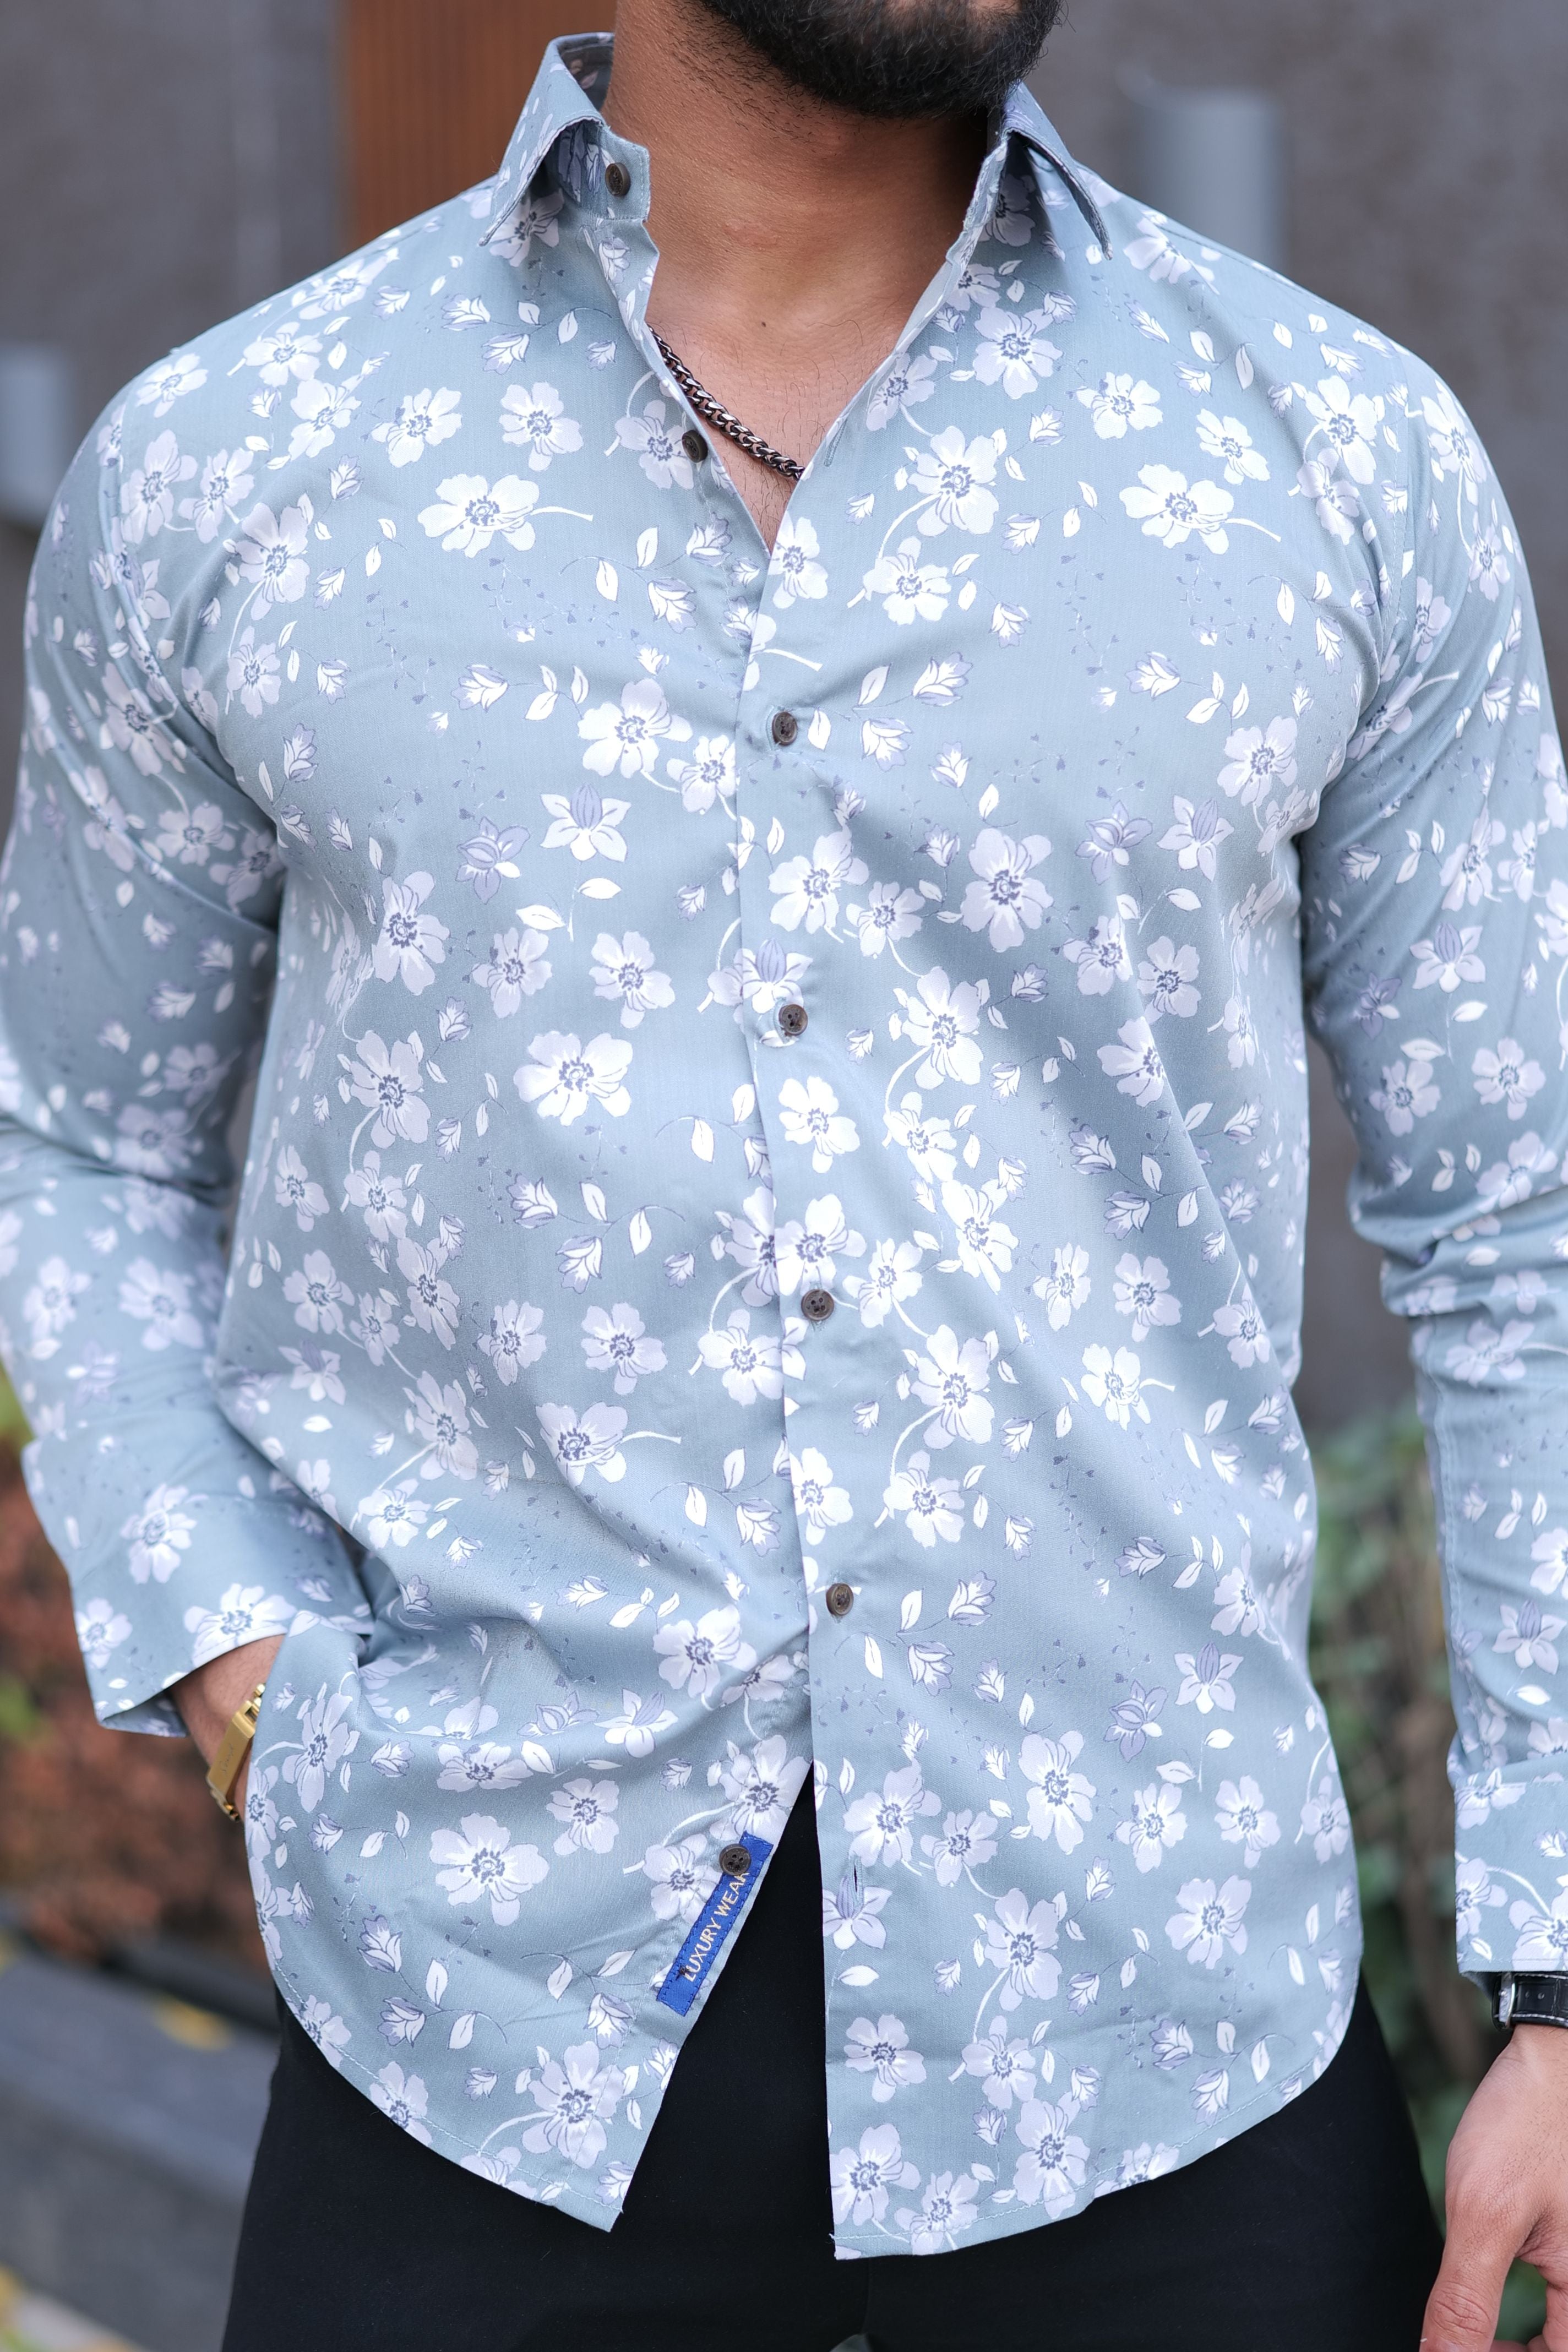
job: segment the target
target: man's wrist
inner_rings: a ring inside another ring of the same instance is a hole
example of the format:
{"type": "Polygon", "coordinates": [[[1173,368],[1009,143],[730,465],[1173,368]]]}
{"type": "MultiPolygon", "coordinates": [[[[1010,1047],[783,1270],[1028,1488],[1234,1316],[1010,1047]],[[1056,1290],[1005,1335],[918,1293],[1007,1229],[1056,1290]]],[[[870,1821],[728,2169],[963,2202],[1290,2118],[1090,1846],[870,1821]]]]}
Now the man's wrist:
{"type": "Polygon", "coordinates": [[[235,1713],[258,1684],[268,1679],[282,1638],[272,1636],[237,1647],[212,1660],[175,1685],[172,1694],[188,1732],[207,1762],[213,1759],[235,1713]]]}

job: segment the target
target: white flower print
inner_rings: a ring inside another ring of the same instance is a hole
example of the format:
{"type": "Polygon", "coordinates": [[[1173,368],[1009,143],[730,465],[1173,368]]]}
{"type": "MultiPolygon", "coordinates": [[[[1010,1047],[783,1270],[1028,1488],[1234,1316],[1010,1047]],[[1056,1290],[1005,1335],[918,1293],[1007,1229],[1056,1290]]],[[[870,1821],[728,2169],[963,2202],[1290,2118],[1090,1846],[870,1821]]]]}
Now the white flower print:
{"type": "Polygon", "coordinates": [[[868,1790],[847,1807],[843,1822],[855,1857],[859,1861],[886,1867],[907,1864],[911,1860],[915,1828],[921,1819],[942,1810],[939,1796],[925,1788],[919,1766],[910,1764],[888,1773],[880,1795],[868,1790]]]}
{"type": "Polygon", "coordinates": [[[1015,2166],[1012,2187],[1022,2202],[1028,2204],[1042,2203],[1054,2220],[1071,2209],[1086,2173],[1089,2148],[1071,2127],[1077,2113],[1075,2102],[1050,2103],[1033,2100],[1024,2103],[1016,2128],[1025,2151],[1015,2166]]]}
{"type": "Polygon", "coordinates": [[[1035,1295],[1047,1304],[1048,1324],[1053,1330],[1065,1329],[1072,1314],[1088,1302],[1091,1287],[1089,1254],[1079,1244],[1068,1244],[1055,1248],[1051,1271],[1031,1286],[1035,1295]]]}
{"type": "Polygon", "coordinates": [[[1502,1038],[1495,1049],[1482,1048],[1473,1056],[1472,1068],[1475,1090],[1483,1104],[1506,1106],[1508,1118],[1516,1120],[1523,1117],[1532,1097],[1545,1085],[1545,1073],[1541,1064],[1529,1056],[1523,1048],[1512,1038],[1502,1038]]]}
{"type": "Polygon", "coordinates": [[[788,1462],[795,1505],[808,1543],[817,1546],[833,1531],[847,1523],[854,1511],[847,1490],[835,1484],[832,1467],[819,1450],[808,1447],[798,1457],[792,1453],[788,1462]]]}
{"type": "Polygon", "coordinates": [[[592,1780],[583,1777],[567,1781],[552,1792],[548,1802],[548,1812],[563,1826],[554,1842],[554,1851],[561,1857],[585,1852],[602,1855],[609,1853],[620,1832],[616,1812],[620,1791],[615,1780],[602,1776],[592,1780]]]}
{"type": "Polygon", "coordinates": [[[942,1325],[928,1339],[925,1353],[917,1355],[913,1378],[915,1392],[931,1411],[923,1428],[927,1445],[942,1449],[960,1437],[977,1444],[990,1442],[994,1413],[989,1396],[990,1356],[984,1341],[972,1339],[961,1342],[951,1328],[942,1325]]]}
{"type": "Polygon", "coordinates": [[[199,1666],[241,1644],[285,1633],[294,1612],[284,1597],[267,1593],[264,1585],[244,1586],[235,1583],[226,1588],[214,1609],[196,1605],[184,1612],[184,1626],[192,1637],[191,1656],[193,1666],[199,1666]]]}
{"type": "Polygon", "coordinates": [[[1288,791],[1295,783],[1299,771],[1296,755],[1299,729],[1294,718],[1272,720],[1267,729],[1242,729],[1230,735],[1225,746],[1227,764],[1222,769],[1218,780],[1221,788],[1244,806],[1256,806],[1268,793],[1288,791]]]}
{"type": "Polygon", "coordinates": [[[595,944],[593,974],[596,997],[620,1002],[622,1026],[628,1029],[638,1027],[647,1011],[666,1008],[675,1002],[674,988],[667,974],[656,969],[655,950],[643,935],[634,930],[618,940],[609,933],[602,933],[595,944]]]}
{"type": "Polygon", "coordinates": [[[1142,1392],[1143,1385],[1141,1360],[1133,1350],[1119,1347],[1114,1352],[1098,1344],[1083,1350],[1082,1386],[1090,1402],[1103,1411],[1108,1420],[1126,1431],[1134,1414],[1146,1424],[1152,1417],[1142,1392]]]}
{"type": "Polygon", "coordinates": [[[546,471],[554,457],[580,451],[583,445],[581,426],[565,414],[561,395],[552,384],[538,381],[529,390],[510,385],[502,396],[500,419],[503,441],[529,450],[529,469],[539,474],[546,471]]]}
{"type": "Polygon", "coordinates": [[[552,970],[544,936],[529,927],[520,931],[514,928],[494,934],[489,959],[475,967],[471,977],[489,992],[494,1015],[499,1019],[509,1018],[517,1012],[527,996],[536,993],[548,983],[552,970]]]}
{"type": "Polygon", "coordinates": [[[899,2226],[909,2234],[911,2252],[918,2255],[935,2253],[956,2244],[959,2231],[973,2228],[979,2217],[975,2207],[981,2184],[972,2173],[958,2175],[944,2171],[929,2180],[923,2192],[921,2210],[899,2209],[896,2217],[899,2226]]]}
{"type": "Polygon", "coordinates": [[[418,461],[427,450],[451,438],[460,427],[460,394],[452,388],[426,389],[402,398],[394,417],[374,428],[370,438],[384,446],[393,467],[403,467],[418,461]]]}
{"type": "Polygon", "coordinates": [[[622,1301],[607,1311],[597,1306],[589,1308],[584,1318],[582,1348],[588,1365],[594,1370],[613,1372],[616,1394],[627,1395],[634,1391],[638,1381],[665,1369],[668,1360],[661,1341],[647,1333],[642,1317],[636,1308],[622,1301]]]}
{"type": "Polygon", "coordinates": [[[909,536],[900,541],[895,551],[884,551],[862,579],[867,593],[882,600],[882,610],[896,625],[908,626],[917,620],[938,621],[945,614],[952,593],[948,570],[927,560],[919,537],[909,536]]]}
{"type": "Polygon", "coordinates": [[[523,1102],[531,1104],[543,1118],[556,1118],[570,1126],[595,1102],[614,1117],[624,1116],[631,1108],[631,1097],[624,1082],[632,1059],[632,1047],[603,1034],[584,1045],[576,1035],[549,1032],[534,1037],[528,1047],[532,1066],[525,1064],[513,1073],[513,1081],[523,1102]]]}
{"type": "Polygon", "coordinates": [[[650,1883],[650,1902],[655,1916],[662,1920],[679,1919],[689,1924],[696,1918],[719,1883],[718,1868],[705,1859],[701,1839],[692,1838],[670,1843],[651,1845],[645,1853],[642,1867],[650,1883]]]}
{"type": "Polygon", "coordinates": [[[733,1311],[723,1328],[701,1333],[699,1343],[702,1362],[721,1373],[725,1391],[737,1404],[749,1406],[760,1399],[775,1400],[783,1393],[781,1343],[776,1335],[764,1328],[752,1334],[750,1313],[743,1307],[733,1311]]]}
{"type": "Polygon", "coordinates": [[[1151,942],[1138,965],[1138,983],[1145,1003],[1146,1017],[1151,1025],[1167,1013],[1178,1019],[1191,1018],[1199,1008],[1200,992],[1195,985],[1201,965],[1197,950],[1185,943],[1179,948],[1166,936],[1151,942]]]}
{"type": "Polygon", "coordinates": [[[134,1581],[143,1585],[150,1579],[164,1583],[181,1564],[181,1555],[188,1550],[198,1522],[181,1507],[193,1498],[183,1486],[159,1485],[147,1496],[141,1507],[125,1520],[120,1533],[129,1542],[128,1567],[134,1581]]]}
{"type": "Polygon", "coordinates": [[[961,1482],[946,1475],[931,1475],[930,1455],[923,1451],[914,1451],[885,1487],[884,1501],[888,1510],[903,1517],[906,1528],[924,1549],[933,1549],[938,1539],[957,1543],[963,1531],[966,1512],[961,1482]]]}
{"type": "Polygon", "coordinates": [[[630,803],[617,799],[605,799],[591,786],[582,786],[569,796],[547,793],[541,796],[552,820],[544,837],[544,848],[567,847],[577,861],[585,862],[600,855],[620,863],[626,857],[626,845],[619,829],[622,819],[629,813],[630,803]]]}
{"type": "Polygon", "coordinates": [[[1376,478],[1375,441],[1382,413],[1382,402],[1364,394],[1352,394],[1342,378],[1334,374],[1321,381],[1315,391],[1305,394],[1304,404],[1314,421],[1317,438],[1326,443],[1333,457],[1360,487],[1371,485],[1376,478]]]}
{"type": "Polygon", "coordinates": [[[780,525],[773,549],[773,562],[775,583],[772,602],[776,610],[788,610],[796,600],[819,601],[827,594],[828,578],[826,569],[818,560],[821,551],[817,533],[809,521],[786,514],[780,525]]]}
{"type": "Polygon", "coordinates": [[[1335,1781],[1326,1775],[1319,1782],[1316,1793],[1305,1802],[1301,1810],[1301,1828],[1304,1834],[1312,1839],[1319,1862],[1326,1862],[1348,1849],[1351,1829],[1350,1815],[1342,1793],[1335,1781]]]}
{"type": "Polygon", "coordinates": [[[776,900],[772,918],[783,929],[795,930],[804,923],[807,932],[833,929],[837,922],[839,893],[868,880],[868,866],[855,856],[847,832],[819,838],[810,857],[800,856],[784,862],[772,872],[769,887],[776,900]]]}
{"type": "Polygon", "coordinates": [[[512,1846],[510,1830],[489,1815],[463,1815],[458,1831],[440,1829],[430,1835],[430,1861],[437,1865],[436,1883],[447,1892],[448,1902],[457,1908],[488,1903],[494,1926],[510,1926],[519,1918],[521,1897],[545,1879],[549,1867],[534,1845],[512,1846]]]}
{"type": "Polygon", "coordinates": [[[645,404],[639,416],[624,415],[618,419],[616,429],[618,444],[637,453],[641,472],[659,489],[690,490],[693,478],[691,459],[683,448],[678,411],[674,423],[666,423],[666,403],[657,397],[645,404]]]}
{"type": "Polygon", "coordinates": [[[1256,1869],[1264,1850],[1279,1843],[1280,1832],[1277,1817],[1266,1805],[1263,1792],[1256,1780],[1244,1775],[1238,1783],[1228,1780],[1222,1782],[1216,1796],[1215,1820],[1222,1837],[1228,1843],[1244,1844],[1244,1864],[1248,1871],[1256,1869]]]}
{"type": "Polygon", "coordinates": [[[1128,432],[1152,429],[1163,421],[1159,394],[1154,387],[1129,373],[1106,373],[1098,387],[1083,386],[1078,390],[1077,399],[1090,411],[1097,436],[1105,440],[1124,438],[1128,432]]]}
{"type": "Polygon", "coordinates": [[[987,1966],[1000,1972],[1003,1979],[998,1997],[1001,2008],[1010,2014],[1026,1999],[1045,2000],[1054,1998],[1060,1981],[1060,1966],[1056,1955],[1058,1923],[1054,1904],[1043,1900],[1031,1906],[1023,1892],[1015,1889],[993,1903],[993,1915],[984,1930],[986,1939],[985,1958],[987,1966]]]}
{"type": "Polygon", "coordinates": [[[1136,1344],[1142,1344],[1152,1328],[1173,1325],[1181,1320],[1180,1304],[1170,1289],[1170,1276],[1163,1261],[1155,1256],[1141,1261],[1133,1253],[1124,1254],[1115,1268],[1114,1298],[1118,1312],[1131,1318],[1131,1337],[1136,1344]]]}
{"type": "Polygon", "coordinates": [[[1026,314],[1001,303],[980,308],[973,318],[978,338],[973,359],[974,374],[983,383],[998,384],[1008,398],[1016,399],[1037,392],[1039,383],[1052,374],[1063,352],[1043,331],[1048,322],[1043,311],[1026,314]]]}
{"type": "Polygon", "coordinates": [[[428,1130],[428,1109],[423,1098],[422,1045],[416,1034],[387,1046],[376,1032],[367,1030],[358,1042],[356,1057],[347,1064],[349,1087],[354,1097],[374,1112],[372,1132],[375,1144],[384,1150],[399,1139],[422,1143],[428,1130]]]}
{"type": "Polygon", "coordinates": [[[389,2062],[369,2084],[370,2095],[378,2108],[411,2137],[424,2146],[432,2146],[432,2137],[425,2120],[428,2111],[428,2095],[425,2081],[416,2074],[405,2074],[398,2063],[389,2062]]]}
{"type": "Polygon", "coordinates": [[[899,2133],[891,2125],[869,2127],[862,2132],[858,2148],[838,2149],[830,2158],[830,2182],[835,2222],[851,2221],[856,2227],[880,2223],[886,2215],[891,2189],[916,2187],[920,2178],[917,2167],[903,2158],[899,2133]]]}
{"type": "Polygon", "coordinates": [[[903,1031],[922,1058],[915,1073],[917,1086],[931,1088],[949,1078],[969,1087],[979,1082],[984,1061],[975,1039],[984,998],[979,987],[967,982],[954,984],[943,971],[934,968],[920,977],[914,994],[899,989],[895,993],[903,1012],[903,1031]]]}
{"type": "Polygon", "coordinates": [[[1166,1078],[1163,1065],[1147,1020],[1140,1017],[1121,1025],[1118,1045],[1097,1048],[1099,1061],[1108,1076],[1117,1078],[1119,1093],[1131,1096],[1139,1105],[1147,1106],[1159,1100],[1166,1088],[1166,1078]]]}
{"type": "Polygon", "coordinates": [[[139,404],[151,406],[155,416],[166,415],[176,401],[199,391],[207,380],[207,373],[195,352],[173,353],[139,382],[134,394],[139,404]]]}
{"type": "Polygon", "coordinates": [[[120,1284],[121,1312],[146,1325],[141,1337],[143,1347],[157,1351],[176,1344],[191,1348],[201,1347],[207,1337],[200,1318],[191,1310],[189,1281],[177,1273],[160,1271],[149,1259],[138,1258],[127,1269],[120,1284]]]}
{"type": "Polygon", "coordinates": [[[607,2146],[606,2122],[614,2117],[625,2091],[626,2076],[620,2068],[601,2063],[602,2054],[595,2042],[568,2047],[561,2063],[551,2058],[529,2086],[538,2114],[523,2133],[523,2146],[536,2152],[555,2151],[584,2170],[599,2162],[607,2146]]]}
{"type": "Polygon", "coordinates": [[[1142,521],[1143,534],[1173,550],[1182,547],[1195,533],[1212,554],[1225,553],[1230,545],[1226,523],[1235,506],[1231,494],[1207,479],[1189,484],[1185,475],[1162,465],[1141,467],[1138,487],[1124,488],[1120,495],[1130,518],[1142,521]]]}
{"type": "Polygon", "coordinates": [[[661,1658],[660,1675],[677,1688],[688,1690],[692,1697],[707,1705],[726,1680],[740,1680],[756,1664],[756,1651],[742,1638],[739,1612],[732,1605],[705,1612],[697,1622],[684,1618],[658,1629],[653,1646],[661,1658]]]}
{"type": "Polygon", "coordinates": [[[990,530],[998,509],[998,500],[990,486],[995,478],[997,450],[989,438],[967,440],[962,428],[952,425],[933,436],[926,447],[916,454],[914,478],[915,493],[926,500],[919,515],[918,528],[925,536],[938,535],[950,527],[981,536],[990,530]]]}
{"type": "Polygon", "coordinates": [[[1168,1782],[1157,1781],[1131,1793],[1131,1816],[1117,1824],[1116,1837],[1130,1848],[1141,1874],[1159,1867],[1165,1853],[1184,1837],[1187,1822],[1181,1807],[1181,1789],[1168,1782]]]}
{"type": "Polygon", "coordinates": [[[1205,457],[1222,461],[1226,481],[1237,486],[1245,480],[1268,481],[1271,472],[1265,458],[1253,444],[1252,436],[1244,423],[1233,416],[1219,417],[1211,410],[1202,411],[1197,421],[1197,436],[1205,457]]]}
{"type": "Polygon", "coordinates": [[[995,2108],[1009,2110],[1016,2097],[1021,2103],[1036,2095],[1037,2056],[1030,2042],[1010,2034],[1005,2019],[994,2018],[984,2036],[967,2044],[962,2053],[965,2072],[980,2080],[987,2102],[995,2108]]]}
{"type": "Polygon", "coordinates": [[[336,1775],[351,1755],[359,1737],[347,1719],[351,1703],[342,1693],[321,1690],[300,1707],[300,1743],[286,1756],[283,1767],[284,1778],[292,1786],[299,1801],[308,1813],[315,1813],[323,1800],[328,1781],[336,1775]]]}
{"type": "Polygon", "coordinates": [[[539,499],[538,487],[508,474],[492,483],[479,475],[454,475],[438,483],[435,501],[421,510],[418,519],[427,536],[439,539],[443,551],[461,552],[471,559],[487,551],[497,535],[521,552],[533,545],[534,530],[529,518],[539,499]]]}
{"type": "Polygon", "coordinates": [[[1058,1742],[1030,1733],[1020,1746],[1020,1768],[1030,1785],[1027,1800],[1028,1826],[1035,1836],[1047,1840],[1054,1838],[1063,1853],[1072,1853],[1082,1841],[1083,1824],[1092,1817],[1095,1785],[1074,1768],[1083,1747],[1082,1735],[1070,1729],[1058,1742]]]}
{"type": "Polygon", "coordinates": [[[545,1441],[568,1485],[580,1487],[591,1469],[607,1482],[617,1483],[626,1475],[626,1460],[619,1444],[626,1427],[627,1416],[621,1408],[595,1403],[580,1413],[564,1405],[544,1404],[539,1408],[538,1418],[545,1441]]]}
{"type": "Polygon", "coordinates": [[[238,545],[237,562],[243,577],[253,583],[252,613],[258,617],[275,605],[298,602],[303,595],[309,579],[307,523],[300,509],[290,506],[279,518],[263,503],[253,508],[240,528],[245,535],[238,545]]]}
{"type": "Polygon", "coordinates": [[[1251,1893],[1250,1881],[1231,1875],[1218,1887],[1213,1879],[1191,1879],[1183,1885],[1177,1895],[1178,1910],[1166,1921],[1166,1932],[1174,1948],[1185,1951],[1189,1963],[1213,1969],[1228,1948],[1239,1953],[1247,1950],[1247,1936],[1244,1916],[1251,1893]]]}
{"type": "Polygon", "coordinates": [[[1031,878],[1032,869],[1049,855],[1049,843],[1041,835],[1029,835],[1017,842],[989,827],[980,832],[970,852],[970,863],[978,879],[967,886],[962,909],[963,924],[972,930],[987,929],[991,947],[1000,952],[1022,946],[1026,930],[1037,929],[1053,900],[1041,883],[1031,878]]]}
{"type": "Polygon", "coordinates": [[[671,713],[661,688],[652,679],[645,677],[628,682],[622,689],[618,703],[606,702],[583,716],[577,732],[588,747],[583,754],[583,765],[600,777],[618,773],[624,779],[652,776],[657,769],[661,740],[684,741],[690,736],[689,725],[671,713]]]}
{"type": "Polygon", "coordinates": [[[243,707],[252,717],[259,717],[267,707],[277,702],[281,688],[281,674],[275,643],[257,646],[254,628],[247,626],[241,634],[229,658],[226,676],[227,692],[239,697],[243,707]]]}
{"type": "Polygon", "coordinates": [[[77,1612],[74,1623],[86,1663],[93,1669],[101,1673],[115,1651],[132,1633],[132,1621],[100,1595],[77,1612]]]}
{"type": "Polygon", "coordinates": [[[411,994],[418,995],[433,983],[436,967],[444,962],[449,933],[447,926],[424,908],[434,887],[433,877],[426,872],[414,872],[403,882],[387,881],[384,889],[384,916],[372,959],[376,977],[384,982],[399,980],[411,994]]]}
{"type": "Polygon", "coordinates": [[[901,2088],[925,2081],[926,2070],[921,2055],[909,2047],[908,2032],[901,2021],[894,2015],[882,2015],[875,2023],[864,2017],[854,2020],[846,2037],[845,2062],[851,2072],[871,2074],[872,2099],[880,2105],[891,2100],[901,2088]]]}
{"type": "Polygon", "coordinates": [[[719,801],[731,798],[736,783],[736,756],[734,744],[728,736],[699,737],[689,760],[670,760],[667,764],[669,776],[679,787],[684,808],[692,814],[705,814],[719,801]]]}
{"type": "Polygon", "coordinates": [[[837,1093],[826,1080],[814,1076],[804,1082],[791,1079],[783,1086],[778,1096],[780,1121],[788,1142],[811,1150],[813,1170],[819,1175],[830,1172],[835,1159],[859,1149],[859,1138],[853,1121],[841,1111],[837,1093]]]}

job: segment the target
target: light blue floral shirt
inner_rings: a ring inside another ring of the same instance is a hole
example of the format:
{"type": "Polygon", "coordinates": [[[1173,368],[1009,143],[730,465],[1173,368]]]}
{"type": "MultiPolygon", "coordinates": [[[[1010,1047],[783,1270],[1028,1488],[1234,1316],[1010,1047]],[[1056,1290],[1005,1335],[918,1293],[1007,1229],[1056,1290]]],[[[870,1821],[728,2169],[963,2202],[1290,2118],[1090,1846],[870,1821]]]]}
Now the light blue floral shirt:
{"type": "Polygon", "coordinates": [[[815,454],[770,554],[651,343],[647,159],[598,114],[609,50],[597,37],[551,51],[497,179],[174,354],[130,386],[77,462],[46,534],[31,597],[29,732],[4,879],[3,1247],[6,1354],[36,1428],[32,1491],[75,1583],[81,1640],[104,1722],[172,1732],[171,1683],[232,1645],[284,1630],[254,1752],[247,1831],[264,1936],[286,1998],[331,2063],[408,2131],[473,2170],[606,2227],[798,1788],[815,1770],[823,1873],[831,2179],[841,2252],[936,2251],[1032,2227],[1230,2139],[1320,2073],[1345,2029],[1360,1946],[1348,1814],[1305,1653],[1315,1513],[1294,1409],[1308,1157],[1304,1016],[1327,1043],[1363,1150],[1353,1204],[1414,1332],[1434,1442],[1454,1646],[1462,1955],[1470,1968],[1568,1964],[1564,1211],[1568,795],[1517,537],[1470,425],[1418,361],[1266,271],[1142,211],[1075,166],[1022,89],[1005,109],[961,236],[897,348],[815,454]],[[255,1125],[231,1221],[230,1114],[259,1050],[255,1125]]]}

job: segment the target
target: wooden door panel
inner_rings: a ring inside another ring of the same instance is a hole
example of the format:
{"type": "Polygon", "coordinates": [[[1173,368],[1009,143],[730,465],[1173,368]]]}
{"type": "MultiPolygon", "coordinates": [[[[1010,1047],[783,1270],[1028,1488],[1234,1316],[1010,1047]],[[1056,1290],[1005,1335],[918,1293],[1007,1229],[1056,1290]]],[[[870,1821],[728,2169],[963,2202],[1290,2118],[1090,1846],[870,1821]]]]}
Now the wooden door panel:
{"type": "Polygon", "coordinates": [[[341,67],[346,156],[347,230],[353,244],[361,244],[489,174],[497,168],[548,40],[613,19],[610,7],[564,0],[342,0],[341,67]]]}

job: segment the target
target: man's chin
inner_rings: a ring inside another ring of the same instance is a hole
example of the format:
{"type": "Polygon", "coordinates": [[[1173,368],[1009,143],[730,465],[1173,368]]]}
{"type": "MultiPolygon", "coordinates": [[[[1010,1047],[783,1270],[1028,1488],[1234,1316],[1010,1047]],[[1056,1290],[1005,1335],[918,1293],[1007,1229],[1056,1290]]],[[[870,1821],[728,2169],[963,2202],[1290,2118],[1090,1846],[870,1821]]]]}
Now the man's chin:
{"type": "Polygon", "coordinates": [[[1031,68],[1061,12],[1063,0],[701,0],[701,5],[737,31],[774,69],[811,96],[854,112],[887,120],[918,120],[982,111],[998,103],[1011,86],[1031,68]]]}

